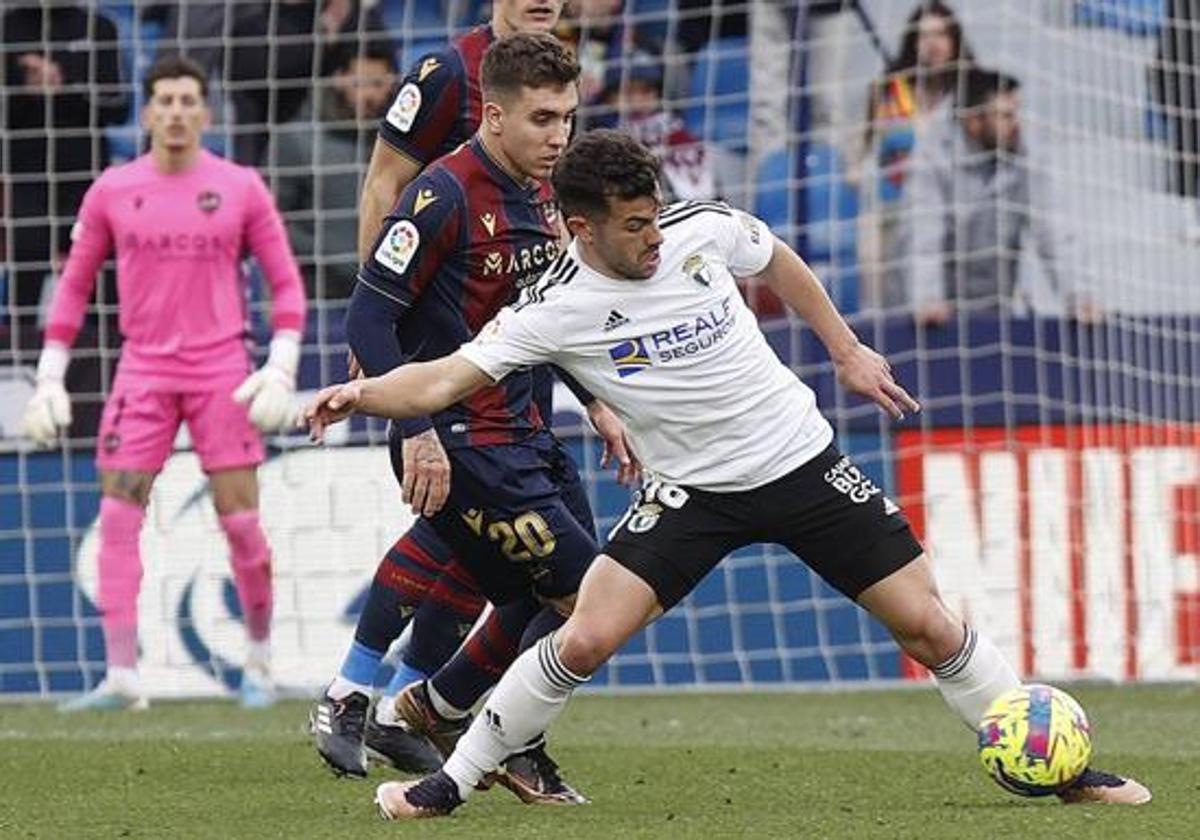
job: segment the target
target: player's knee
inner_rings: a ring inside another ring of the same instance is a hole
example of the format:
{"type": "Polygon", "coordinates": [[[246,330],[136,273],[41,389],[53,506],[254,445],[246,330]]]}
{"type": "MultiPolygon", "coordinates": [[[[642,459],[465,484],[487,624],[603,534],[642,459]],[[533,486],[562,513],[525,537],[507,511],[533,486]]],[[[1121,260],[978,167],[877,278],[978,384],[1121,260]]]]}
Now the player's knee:
{"type": "Polygon", "coordinates": [[[600,628],[588,626],[585,622],[570,621],[557,631],[556,638],[560,662],[574,674],[581,677],[589,676],[601,667],[615,652],[620,643],[600,628]]]}
{"type": "Polygon", "coordinates": [[[106,471],[101,474],[101,492],[103,496],[121,501],[144,509],[148,504],[154,476],[144,472],[119,470],[120,471],[106,471]]]}
{"type": "Polygon", "coordinates": [[[897,641],[910,656],[925,665],[931,667],[947,660],[961,647],[963,636],[962,624],[934,592],[911,605],[890,628],[897,641]]]}

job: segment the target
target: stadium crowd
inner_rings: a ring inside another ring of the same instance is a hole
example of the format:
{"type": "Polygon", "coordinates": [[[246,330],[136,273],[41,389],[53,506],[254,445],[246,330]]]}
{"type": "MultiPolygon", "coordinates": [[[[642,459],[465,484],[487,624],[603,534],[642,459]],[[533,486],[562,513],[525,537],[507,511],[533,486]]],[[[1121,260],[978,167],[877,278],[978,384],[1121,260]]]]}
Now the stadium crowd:
{"type": "MultiPolygon", "coordinates": [[[[804,5],[786,2],[571,0],[555,32],[582,63],[580,127],[617,126],[647,143],[664,163],[664,187],[673,198],[723,198],[750,208],[828,269],[824,273],[843,309],[910,314],[930,328],[989,311],[1027,315],[1030,301],[1019,275],[1022,252],[1032,251],[1067,314],[1094,321],[1104,314],[1069,265],[1079,245],[1056,221],[1064,214],[1040,178],[1030,177],[1019,78],[978,63],[968,33],[951,5],[937,0],[914,3],[896,44],[880,44],[885,71],[864,91],[868,106],[857,137],[831,147],[798,120],[800,84],[761,84],[762,79],[797,80],[804,52],[794,46],[804,5]]],[[[13,0],[0,18],[4,46],[3,107],[0,363],[30,366],[83,192],[103,167],[139,153],[137,82],[154,58],[181,50],[209,72],[214,125],[204,141],[213,152],[259,167],[280,207],[322,330],[338,322],[357,270],[356,201],[376,130],[406,69],[456,33],[488,21],[491,7],[483,0],[292,0],[276,3],[195,0],[185,3],[45,3],[13,0]]],[[[101,394],[109,390],[116,337],[112,273],[102,279],[69,376],[72,390],[83,395],[70,437],[86,438],[94,434],[101,394]]],[[[1193,54],[1163,27],[1155,93],[1172,121],[1179,193],[1193,193],[1194,103],[1190,103],[1193,54]]],[[[749,285],[746,297],[762,318],[781,314],[779,302],[763,289],[749,285]]],[[[811,18],[853,7],[853,3],[807,3],[811,18]]],[[[338,342],[325,331],[316,340],[338,342]]]]}

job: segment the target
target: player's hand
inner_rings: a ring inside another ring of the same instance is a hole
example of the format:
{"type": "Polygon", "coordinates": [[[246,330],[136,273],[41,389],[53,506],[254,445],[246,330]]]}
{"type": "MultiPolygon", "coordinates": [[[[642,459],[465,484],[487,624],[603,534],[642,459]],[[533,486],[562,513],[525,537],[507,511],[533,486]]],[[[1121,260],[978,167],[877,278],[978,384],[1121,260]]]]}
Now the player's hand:
{"type": "Polygon", "coordinates": [[[429,429],[421,433],[404,439],[402,445],[402,465],[403,469],[402,500],[410,505],[414,514],[428,516],[436,514],[444,505],[449,493],[451,468],[449,460],[434,429],[429,429]]]}
{"type": "Polygon", "coordinates": [[[906,412],[916,413],[921,409],[918,402],[905,391],[893,378],[890,366],[882,356],[866,345],[859,343],[834,361],[838,380],[841,385],[851,391],[872,400],[896,420],[902,420],[906,412]]]}
{"type": "Polygon", "coordinates": [[[299,426],[307,426],[311,441],[322,444],[327,427],[348,418],[355,412],[362,395],[361,379],[350,382],[326,387],[320,390],[314,399],[302,412],[298,422],[299,426]]]}
{"type": "Polygon", "coordinates": [[[294,399],[296,374],[299,358],[299,333],[281,329],[272,340],[268,359],[264,365],[244,380],[234,392],[233,397],[236,402],[249,405],[248,417],[261,432],[268,433],[281,431],[289,427],[294,416],[294,399]]]}
{"type": "Polygon", "coordinates": [[[294,378],[268,364],[245,379],[234,392],[233,397],[236,402],[249,405],[248,414],[251,421],[261,432],[268,433],[280,431],[289,425],[294,413],[292,406],[295,391],[294,378]]]}
{"type": "Polygon", "coordinates": [[[640,482],[641,466],[629,445],[625,427],[618,417],[601,400],[595,399],[587,407],[588,416],[593,427],[604,443],[604,447],[600,463],[602,468],[607,467],[610,460],[615,460],[617,467],[617,480],[619,484],[630,486],[640,482]]]}
{"type": "Polygon", "coordinates": [[[25,410],[22,420],[22,434],[40,446],[48,446],[54,443],[70,426],[72,419],[72,411],[69,397],[62,380],[49,379],[38,382],[36,389],[25,410]]]}

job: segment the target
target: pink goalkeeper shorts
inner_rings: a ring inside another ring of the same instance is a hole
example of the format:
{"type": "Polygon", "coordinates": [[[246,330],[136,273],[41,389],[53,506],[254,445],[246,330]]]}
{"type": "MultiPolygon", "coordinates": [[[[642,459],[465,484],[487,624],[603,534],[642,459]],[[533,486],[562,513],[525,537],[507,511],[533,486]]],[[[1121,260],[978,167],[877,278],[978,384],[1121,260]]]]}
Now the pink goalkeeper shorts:
{"type": "Polygon", "coordinates": [[[261,464],[264,459],[264,448],[258,432],[249,420],[246,407],[233,402],[232,394],[241,379],[214,383],[213,390],[177,392],[139,383],[137,378],[118,375],[102,416],[97,443],[97,465],[100,470],[159,472],[172,451],[180,422],[186,422],[193,447],[206,473],[261,464]]]}

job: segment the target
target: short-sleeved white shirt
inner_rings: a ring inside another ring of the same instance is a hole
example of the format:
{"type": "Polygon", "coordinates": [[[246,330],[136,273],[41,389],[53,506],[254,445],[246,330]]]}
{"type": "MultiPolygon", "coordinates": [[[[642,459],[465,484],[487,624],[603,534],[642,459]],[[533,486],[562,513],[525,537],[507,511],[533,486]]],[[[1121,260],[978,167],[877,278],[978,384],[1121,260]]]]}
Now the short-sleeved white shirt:
{"type": "Polygon", "coordinates": [[[743,300],[733,277],[757,274],[770,262],[775,240],[763,222],[720,202],[685,202],[666,207],[659,218],[663,237],[658,271],[646,280],[614,279],[601,274],[582,262],[574,242],[538,282],[527,288],[516,304],[500,311],[459,353],[497,381],[516,369],[549,362],[559,365],[613,409],[625,424],[637,456],[649,473],[665,481],[717,492],[732,492],[756,488],[787,474],[820,453],[832,441],[832,429],[817,409],[813,392],[779,361],[743,300]]]}

